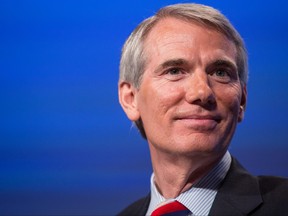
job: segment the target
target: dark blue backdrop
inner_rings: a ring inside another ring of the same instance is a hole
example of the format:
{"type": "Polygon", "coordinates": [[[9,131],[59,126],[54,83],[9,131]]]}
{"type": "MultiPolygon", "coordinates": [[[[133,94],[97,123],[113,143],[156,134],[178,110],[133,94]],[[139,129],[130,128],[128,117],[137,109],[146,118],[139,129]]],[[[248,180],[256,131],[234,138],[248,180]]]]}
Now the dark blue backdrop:
{"type": "MultiPolygon", "coordinates": [[[[159,7],[179,1],[125,0],[96,1],[54,0],[26,0],[20,1],[0,0],[0,92],[1,96],[0,115],[0,215],[113,215],[130,202],[148,192],[151,170],[148,148],[126,117],[118,104],[117,93],[118,65],[122,44],[134,27],[143,19],[152,15],[159,7]]],[[[286,1],[241,0],[233,1],[211,1],[205,0],[196,2],[209,4],[221,10],[232,22],[240,32],[245,40],[249,51],[250,65],[250,77],[248,91],[248,107],[244,122],[239,125],[230,150],[252,173],[288,176],[287,166],[288,162],[287,130],[288,90],[287,83],[288,53],[288,17],[286,1]]]]}

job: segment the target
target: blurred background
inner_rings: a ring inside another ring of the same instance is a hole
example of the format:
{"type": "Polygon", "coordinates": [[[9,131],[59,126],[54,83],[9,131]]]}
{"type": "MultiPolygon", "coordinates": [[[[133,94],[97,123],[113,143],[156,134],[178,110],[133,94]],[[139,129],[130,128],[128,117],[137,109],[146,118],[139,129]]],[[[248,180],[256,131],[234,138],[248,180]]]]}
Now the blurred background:
{"type": "MultiPolygon", "coordinates": [[[[127,119],[118,102],[117,91],[118,68],[122,44],[139,22],[151,15],[161,7],[180,1],[164,0],[153,1],[149,0],[98,1],[90,0],[0,0],[0,128],[0,215],[114,215],[132,201],[148,193],[151,168],[149,153],[146,143],[127,119]]],[[[288,75],[288,17],[286,1],[241,0],[231,1],[212,1],[204,0],[195,2],[211,5],[224,13],[240,32],[246,42],[249,53],[250,76],[248,90],[248,106],[244,121],[240,124],[232,142],[230,150],[248,170],[255,174],[268,174],[288,177],[288,141],[288,89],[287,85],[288,75]]]]}

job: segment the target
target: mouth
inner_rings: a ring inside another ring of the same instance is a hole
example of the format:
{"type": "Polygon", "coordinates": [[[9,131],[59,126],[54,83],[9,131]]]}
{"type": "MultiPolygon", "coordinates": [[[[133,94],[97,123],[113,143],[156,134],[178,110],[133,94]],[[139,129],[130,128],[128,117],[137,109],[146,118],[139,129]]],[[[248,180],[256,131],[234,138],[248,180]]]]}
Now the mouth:
{"type": "Polygon", "coordinates": [[[221,121],[221,117],[217,115],[182,115],[184,116],[179,116],[175,118],[176,122],[179,123],[184,126],[190,128],[188,129],[193,129],[199,131],[206,131],[213,130],[221,121]]]}

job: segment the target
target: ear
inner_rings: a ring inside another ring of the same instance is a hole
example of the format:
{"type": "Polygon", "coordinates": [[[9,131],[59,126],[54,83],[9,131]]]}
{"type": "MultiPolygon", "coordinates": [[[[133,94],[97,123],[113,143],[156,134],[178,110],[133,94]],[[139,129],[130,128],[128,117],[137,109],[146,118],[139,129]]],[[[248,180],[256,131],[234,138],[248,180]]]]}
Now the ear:
{"type": "Polygon", "coordinates": [[[243,85],[242,90],[242,95],[241,99],[239,112],[238,117],[238,122],[241,122],[244,118],[244,113],[246,109],[247,97],[247,89],[246,85],[243,85]]]}
{"type": "Polygon", "coordinates": [[[135,121],[139,120],[140,116],[140,114],[138,110],[137,101],[136,99],[137,89],[129,83],[127,82],[120,82],[118,86],[118,93],[119,101],[123,109],[127,116],[131,121],[135,121]]]}

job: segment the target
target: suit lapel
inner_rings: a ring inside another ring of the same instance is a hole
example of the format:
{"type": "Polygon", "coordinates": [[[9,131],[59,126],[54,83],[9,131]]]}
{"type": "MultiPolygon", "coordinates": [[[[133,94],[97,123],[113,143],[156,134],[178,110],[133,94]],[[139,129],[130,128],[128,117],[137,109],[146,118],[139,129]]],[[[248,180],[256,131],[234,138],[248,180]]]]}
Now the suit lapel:
{"type": "Polygon", "coordinates": [[[149,195],[135,202],[122,211],[116,216],[133,216],[135,215],[140,216],[145,216],[149,206],[150,200],[150,192],[149,195]]]}
{"type": "Polygon", "coordinates": [[[241,215],[246,215],[252,211],[258,206],[262,203],[262,199],[257,178],[248,173],[237,161],[237,160],[233,158],[230,169],[224,181],[217,194],[209,215],[234,215],[232,216],[241,215]]]}
{"type": "Polygon", "coordinates": [[[149,195],[143,198],[142,200],[142,204],[138,206],[140,207],[139,208],[137,212],[138,212],[137,215],[141,216],[145,216],[149,206],[150,200],[150,193],[149,195]]]}

